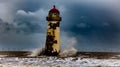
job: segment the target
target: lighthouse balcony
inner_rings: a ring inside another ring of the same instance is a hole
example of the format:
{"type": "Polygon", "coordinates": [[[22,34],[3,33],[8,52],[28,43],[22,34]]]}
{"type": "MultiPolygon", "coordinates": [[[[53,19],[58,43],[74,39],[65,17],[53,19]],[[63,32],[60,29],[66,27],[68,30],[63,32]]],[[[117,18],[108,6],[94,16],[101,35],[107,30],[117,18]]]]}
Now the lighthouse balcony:
{"type": "Polygon", "coordinates": [[[46,17],[46,20],[49,21],[61,21],[62,20],[61,17],[46,17]]]}

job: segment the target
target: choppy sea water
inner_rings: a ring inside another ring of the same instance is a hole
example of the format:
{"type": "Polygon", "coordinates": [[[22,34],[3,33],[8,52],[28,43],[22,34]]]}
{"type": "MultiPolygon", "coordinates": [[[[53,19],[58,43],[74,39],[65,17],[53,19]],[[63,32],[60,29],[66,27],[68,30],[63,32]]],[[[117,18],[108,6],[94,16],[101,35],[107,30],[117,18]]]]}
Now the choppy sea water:
{"type": "Polygon", "coordinates": [[[54,56],[44,56],[42,55],[38,56],[41,50],[38,50],[34,52],[30,55],[25,57],[9,57],[6,55],[1,55],[0,58],[0,67],[95,67],[93,66],[98,67],[107,67],[111,66],[109,67],[118,66],[116,67],[120,66],[120,53],[116,52],[118,53],[112,52],[77,52],[77,51],[73,49],[71,50],[72,49],[68,50],[61,51],[60,55],[56,57],[54,56]]]}
{"type": "Polygon", "coordinates": [[[23,57],[25,58],[20,57],[22,58],[18,57],[6,57],[6,58],[4,57],[0,58],[0,66],[3,67],[85,67],[92,66],[90,67],[97,66],[120,66],[120,60],[116,59],[103,59],[89,58],[75,57],[66,57],[62,58],[58,57],[49,57],[43,56],[45,57],[28,57],[30,58],[26,57],[27,58],[23,57]]]}

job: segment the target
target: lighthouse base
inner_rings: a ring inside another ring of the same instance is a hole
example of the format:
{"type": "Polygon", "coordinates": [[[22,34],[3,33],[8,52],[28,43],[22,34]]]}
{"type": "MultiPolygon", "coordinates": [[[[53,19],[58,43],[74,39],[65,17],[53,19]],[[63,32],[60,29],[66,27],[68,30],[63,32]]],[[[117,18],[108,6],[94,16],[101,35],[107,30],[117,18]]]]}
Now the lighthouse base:
{"type": "Polygon", "coordinates": [[[58,56],[59,54],[59,52],[54,52],[46,50],[45,49],[45,53],[43,53],[47,56],[58,56]]]}

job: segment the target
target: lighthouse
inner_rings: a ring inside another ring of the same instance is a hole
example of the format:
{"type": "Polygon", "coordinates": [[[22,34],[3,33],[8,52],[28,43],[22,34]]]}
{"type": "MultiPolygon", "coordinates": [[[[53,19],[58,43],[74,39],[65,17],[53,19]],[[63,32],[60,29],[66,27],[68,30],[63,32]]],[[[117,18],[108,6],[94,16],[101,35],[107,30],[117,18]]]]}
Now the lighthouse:
{"type": "Polygon", "coordinates": [[[48,24],[46,36],[45,50],[45,55],[52,56],[57,56],[59,54],[60,50],[60,23],[61,19],[59,10],[57,9],[56,8],[54,4],[53,8],[49,11],[47,18],[46,16],[46,20],[48,21],[48,24]]]}

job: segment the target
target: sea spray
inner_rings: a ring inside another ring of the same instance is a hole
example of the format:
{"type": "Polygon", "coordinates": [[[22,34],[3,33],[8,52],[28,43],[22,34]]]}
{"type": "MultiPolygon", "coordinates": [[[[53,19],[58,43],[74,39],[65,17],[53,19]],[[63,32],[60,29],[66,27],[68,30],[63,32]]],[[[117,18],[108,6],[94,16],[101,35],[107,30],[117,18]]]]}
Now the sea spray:
{"type": "Polygon", "coordinates": [[[72,37],[68,39],[65,39],[69,37],[62,37],[63,39],[62,41],[65,43],[61,44],[61,50],[59,55],[60,57],[70,57],[70,56],[75,56],[77,54],[77,49],[74,48],[75,45],[76,45],[77,42],[77,39],[75,37],[72,37]],[[64,40],[64,41],[63,41],[64,40]]]}
{"type": "Polygon", "coordinates": [[[44,51],[44,48],[38,48],[34,50],[33,50],[30,56],[34,57],[37,56],[43,55],[44,51]]]}
{"type": "Polygon", "coordinates": [[[75,56],[77,54],[77,50],[75,48],[71,47],[72,48],[68,48],[63,50],[62,49],[59,55],[59,57],[68,57],[75,56]]]}
{"type": "MultiPolygon", "coordinates": [[[[72,38],[67,39],[65,43],[63,44],[61,44],[61,48],[60,52],[58,56],[60,57],[64,57],[75,56],[77,53],[77,51],[74,47],[74,46],[77,42],[77,39],[74,37],[70,37],[72,38]]],[[[34,50],[33,50],[31,55],[29,55],[35,57],[36,56],[40,56],[44,55],[45,49],[43,48],[38,48],[34,50]]]]}

